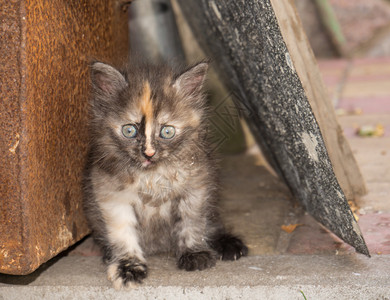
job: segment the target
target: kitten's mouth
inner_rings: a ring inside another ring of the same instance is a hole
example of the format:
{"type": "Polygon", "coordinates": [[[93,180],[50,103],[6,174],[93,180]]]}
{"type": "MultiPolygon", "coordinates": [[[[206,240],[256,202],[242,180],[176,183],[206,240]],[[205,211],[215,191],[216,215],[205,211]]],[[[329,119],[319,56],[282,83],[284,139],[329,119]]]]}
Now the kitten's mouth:
{"type": "Polygon", "coordinates": [[[152,164],[153,162],[151,160],[147,159],[142,163],[143,168],[144,167],[146,167],[152,164]]]}

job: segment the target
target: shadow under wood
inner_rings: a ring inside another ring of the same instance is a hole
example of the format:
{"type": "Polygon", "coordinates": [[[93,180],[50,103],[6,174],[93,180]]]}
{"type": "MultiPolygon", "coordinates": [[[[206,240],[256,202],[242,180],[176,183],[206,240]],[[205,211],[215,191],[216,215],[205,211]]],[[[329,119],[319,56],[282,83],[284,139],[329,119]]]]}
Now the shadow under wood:
{"type": "Polygon", "coordinates": [[[290,191],[283,181],[271,174],[269,170],[262,164],[260,154],[251,155],[247,154],[225,156],[223,161],[220,176],[220,181],[221,185],[220,194],[221,199],[220,204],[222,217],[227,227],[244,239],[250,250],[250,255],[275,254],[279,253],[278,244],[281,233],[281,228],[289,214],[294,212],[293,206],[295,206],[290,191]]]}

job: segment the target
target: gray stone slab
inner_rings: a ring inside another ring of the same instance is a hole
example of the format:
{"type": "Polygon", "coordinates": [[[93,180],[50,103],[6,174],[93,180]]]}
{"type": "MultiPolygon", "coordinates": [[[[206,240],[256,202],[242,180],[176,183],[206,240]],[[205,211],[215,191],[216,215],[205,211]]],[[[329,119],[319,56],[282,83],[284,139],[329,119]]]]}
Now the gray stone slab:
{"type": "Polygon", "coordinates": [[[390,267],[390,255],[374,256],[370,259],[357,254],[339,256],[294,256],[290,255],[268,256],[251,256],[235,262],[218,262],[215,268],[204,271],[189,272],[177,270],[174,259],[170,257],[154,257],[149,260],[150,276],[145,280],[144,284],[135,289],[124,291],[117,291],[112,288],[105,275],[105,269],[99,257],[89,257],[69,256],[61,258],[55,263],[36,274],[21,276],[0,275],[0,299],[136,299],[303,299],[301,291],[310,299],[390,299],[390,275],[388,271],[390,267]]]}

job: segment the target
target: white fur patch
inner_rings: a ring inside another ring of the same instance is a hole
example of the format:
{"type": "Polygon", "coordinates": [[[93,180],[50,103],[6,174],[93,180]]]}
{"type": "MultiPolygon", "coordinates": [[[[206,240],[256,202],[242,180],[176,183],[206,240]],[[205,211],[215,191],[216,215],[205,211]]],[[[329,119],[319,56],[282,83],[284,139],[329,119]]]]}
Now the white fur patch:
{"type": "Polygon", "coordinates": [[[161,218],[167,220],[171,217],[171,201],[168,201],[166,202],[160,206],[160,208],[159,213],[161,218]]]}
{"type": "Polygon", "coordinates": [[[115,290],[129,289],[136,288],[137,284],[133,282],[129,281],[125,284],[122,279],[119,275],[118,270],[119,264],[117,263],[113,263],[107,266],[107,276],[109,281],[111,281],[113,286],[115,290]]]}
{"type": "Polygon", "coordinates": [[[152,120],[148,120],[147,118],[145,125],[145,140],[146,138],[145,145],[145,154],[149,156],[153,156],[155,154],[155,150],[153,146],[152,145],[152,136],[153,130],[152,126],[153,126],[152,120]]]}
{"type": "Polygon", "coordinates": [[[111,263],[113,264],[109,264],[107,268],[107,277],[109,281],[112,281],[116,279],[118,275],[118,268],[119,264],[117,263],[111,263]]]}
{"type": "Polygon", "coordinates": [[[133,208],[131,202],[139,201],[138,195],[130,188],[117,192],[111,192],[108,196],[110,198],[105,201],[101,201],[99,204],[102,210],[103,216],[107,225],[108,240],[116,247],[119,252],[125,255],[133,255],[143,261],[144,261],[143,252],[139,245],[139,240],[136,228],[137,224],[137,219],[133,208]]]}

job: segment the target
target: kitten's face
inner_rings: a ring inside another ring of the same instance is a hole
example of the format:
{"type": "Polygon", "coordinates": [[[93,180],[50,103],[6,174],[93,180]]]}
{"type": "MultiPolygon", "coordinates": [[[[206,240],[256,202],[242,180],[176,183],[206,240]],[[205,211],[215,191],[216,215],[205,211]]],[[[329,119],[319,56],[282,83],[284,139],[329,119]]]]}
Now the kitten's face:
{"type": "MultiPolygon", "coordinates": [[[[128,102],[123,111],[110,115],[110,123],[113,125],[112,129],[114,134],[113,140],[118,145],[118,149],[125,155],[128,155],[137,166],[143,168],[152,168],[162,161],[171,161],[181,154],[181,148],[190,142],[189,139],[195,138],[201,121],[201,117],[200,112],[182,102],[179,95],[175,95],[174,91],[167,90],[164,94],[155,90],[153,93],[149,81],[144,81],[142,88],[136,96],[128,102]]],[[[131,96],[126,91],[122,97],[126,98],[131,96]]]]}
{"type": "Polygon", "coordinates": [[[188,160],[192,158],[188,148],[195,144],[202,127],[204,110],[203,105],[204,100],[200,90],[202,85],[207,68],[207,64],[203,63],[199,64],[178,76],[174,76],[171,72],[156,69],[152,70],[136,69],[131,74],[131,69],[124,75],[108,65],[100,63],[94,63],[92,77],[95,90],[95,103],[93,107],[95,119],[92,124],[95,126],[101,122],[99,128],[94,128],[100,131],[99,137],[101,146],[106,148],[105,151],[109,154],[121,157],[123,163],[132,167],[148,170],[153,169],[161,163],[170,163],[176,160],[188,160]],[[140,76],[132,82],[131,76],[140,76]]]}

